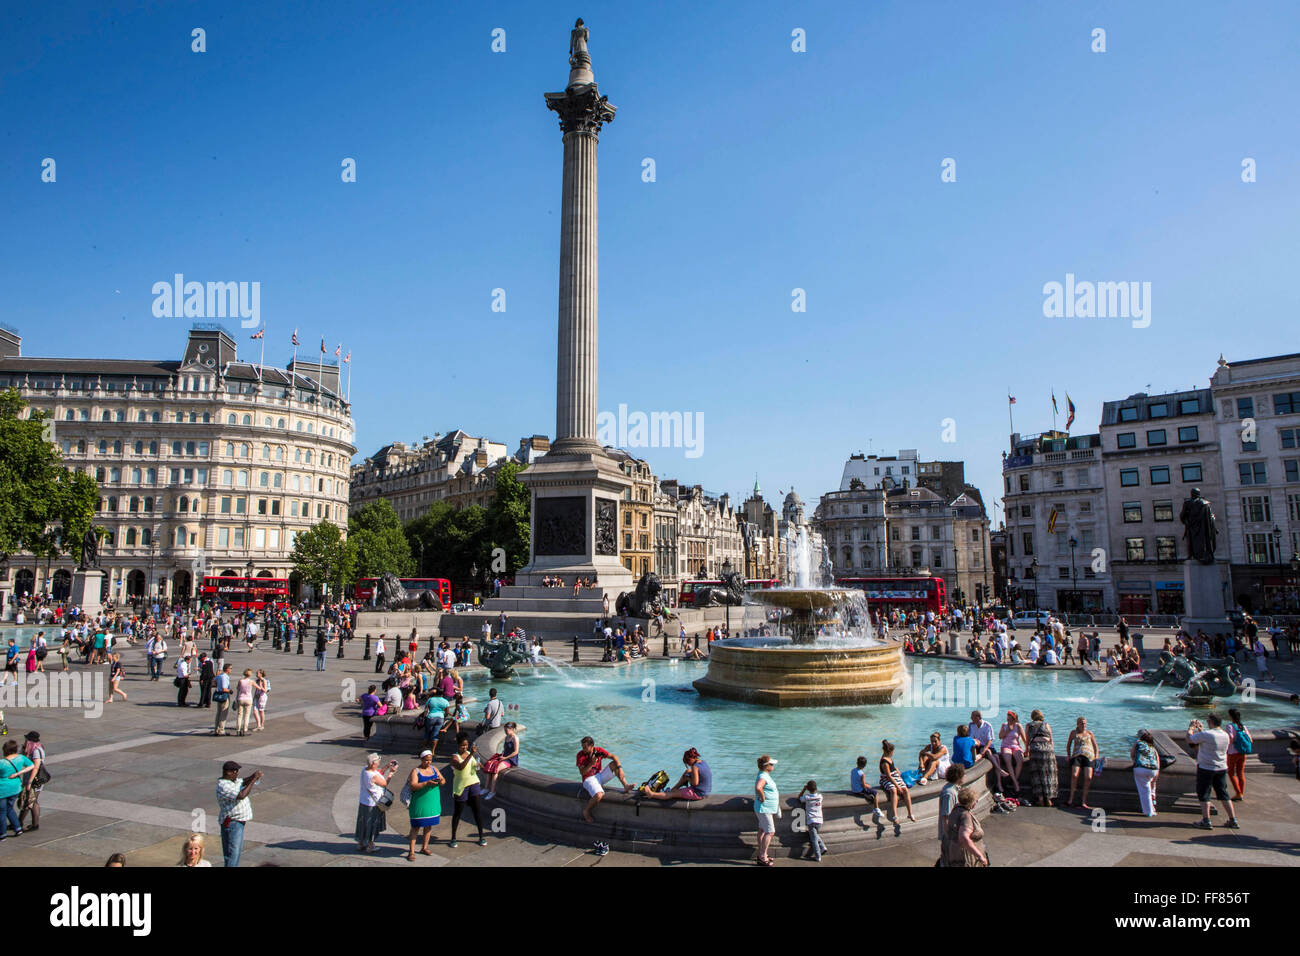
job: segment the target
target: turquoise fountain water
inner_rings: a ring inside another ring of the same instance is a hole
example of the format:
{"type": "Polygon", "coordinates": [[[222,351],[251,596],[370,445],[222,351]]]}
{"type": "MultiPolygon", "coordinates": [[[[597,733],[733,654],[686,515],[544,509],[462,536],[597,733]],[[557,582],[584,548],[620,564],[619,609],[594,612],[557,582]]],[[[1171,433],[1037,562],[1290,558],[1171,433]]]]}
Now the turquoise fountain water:
{"type": "MultiPolygon", "coordinates": [[[[598,744],[622,757],[630,782],[639,783],[663,768],[675,781],[684,749],[696,746],[713,769],[717,792],[746,793],[752,785],[756,757],[765,752],[779,758],[778,779],[784,789],[796,790],[809,778],[826,787],[844,789],[857,755],[867,756],[873,779],[883,737],[896,743],[899,768],[909,769],[933,730],[949,745],[957,724],[968,722],[971,709],[980,709],[996,731],[1012,708],[1025,723],[1034,707],[1043,710],[1054,731],[1057,753],[1062,753],[1076,717],[1085,715],[1106,756],[1126,758],[1138,728],[1185,729],[1191,717],[1209,714],[1210,706],[1184,706],[1171,686],[1153,693],[1149,684],[1118,683],[1105,692],[1075,671],[975,669],[964,663],[908,659],[909,682],[898,705],[775,709],[699,696],[690,683],[705,674],[705,663],[643,661],[618,669],[565,667],[525,669],[513,680],[470,679],[466,692],[483,699],[489,682],[527,730],[522,741],[523,766],[576,782],[575,758],[582,735],[591,734],[598,744]],[[960,694],[928,693],[949,678],[960,694]]],[[[1297,720],[1296,706],[1271,700],[1247,704],[1218,701],[1217,710],[1239,705],[1247,722],[1262,729],[1292,725],[1297,720]]]]}

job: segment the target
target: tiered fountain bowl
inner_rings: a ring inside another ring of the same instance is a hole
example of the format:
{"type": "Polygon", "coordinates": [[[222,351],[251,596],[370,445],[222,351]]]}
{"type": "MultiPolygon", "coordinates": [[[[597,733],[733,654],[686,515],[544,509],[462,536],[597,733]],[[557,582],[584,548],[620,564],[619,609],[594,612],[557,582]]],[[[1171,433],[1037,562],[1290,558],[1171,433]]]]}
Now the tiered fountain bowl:
{"type": "Polygon", "coordinates": [[[904,672],[901,645],[876,641],[870,634],[862,592],[828,588],[784,588],[749,592],[746,603],[762,613],[746,616],[776,632],[770,636],[729,638],[711,645],[707,675],[693,683],[701,695],[777,707],[795,707],[889,703],[903,686],[904,672]]]}

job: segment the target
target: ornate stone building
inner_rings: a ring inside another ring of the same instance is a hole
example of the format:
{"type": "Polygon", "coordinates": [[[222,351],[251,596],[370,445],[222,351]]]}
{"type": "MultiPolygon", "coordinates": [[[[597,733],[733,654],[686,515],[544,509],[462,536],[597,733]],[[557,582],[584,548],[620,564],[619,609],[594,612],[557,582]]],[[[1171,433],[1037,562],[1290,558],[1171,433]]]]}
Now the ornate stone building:
{"type": "Polygon", "coordinates": [[[619,503],[619,558],[636,579],[654,569],[654,498],[658,484],[647,463],[619,449],[606,448],[607,455],[619,462],[622,470],[632,481],[631,487],[625,489],[624,497],[619,503]]]}
{"type": "MultiPolygon", "coordinates": [[[[233,334],[215,323],[194,324],[180,360],[47,358],[22,356],[20,335],[13,329],[0,330],[0,388],[16,388],[31,407],[51,413],[55,440],[67,465],[95,477],[101,492],[95,523],[104,530],[100,551],[106,597],[119,601],[153,595],[180,601],[192,596],[204,575],[290,577],[290,555],[296,535],[324,519],[346,527],[353,426],[350,405],[340,394],[338,366],[300,360],[283,369],[240,362],[233,334]]],[[[13,555],[3,589],[65,595],[76,562],[69,558],[33,563],[27,555],[13,555]]]]}

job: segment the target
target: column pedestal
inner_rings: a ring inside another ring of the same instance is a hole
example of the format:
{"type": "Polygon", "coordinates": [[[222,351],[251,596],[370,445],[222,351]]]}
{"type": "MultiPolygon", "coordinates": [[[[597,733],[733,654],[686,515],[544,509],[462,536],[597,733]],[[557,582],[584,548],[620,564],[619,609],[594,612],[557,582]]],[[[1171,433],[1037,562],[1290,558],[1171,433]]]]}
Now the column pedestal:
{"type": "Polygon", "coordinates": [[[575,577],[594,577],[606,592],[632,589],[634,576],[619,560],[618,503],[632,486],[631,480],[603,450],[592,454],[549,454],[536,461],[518,476],[531,492],[532,529],[529,564],[515,575],[517,585],[540,585],[544,576],[561,576],[570,587],[575,577]]]}

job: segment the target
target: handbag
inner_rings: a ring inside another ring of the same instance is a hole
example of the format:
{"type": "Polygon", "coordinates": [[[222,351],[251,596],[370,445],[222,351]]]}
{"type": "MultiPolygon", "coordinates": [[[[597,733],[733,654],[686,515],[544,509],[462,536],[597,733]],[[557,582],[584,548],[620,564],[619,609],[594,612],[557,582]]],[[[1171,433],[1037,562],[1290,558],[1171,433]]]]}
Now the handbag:
{"type": "Polygon", "coordinates": [[[411,783],[410,784],[409,778],[400,792],[399,798],[402,805],[409,808],[413,795],[411,783]]]}
{"type": "Polygon", "coordinates": [[[394,804],[395,796],[391,790],[385,787],[381,796],[377,801],[376,805],[380,808],[381,812],[385,812],[394,804]]]}
{"type": "Polygon", "coordinates": [[[218,690],[213,693],[212,698],[214,702],[220,703],[224,703],[228,701],[230,697],[230,692],[225,690],[218,690]]]}

